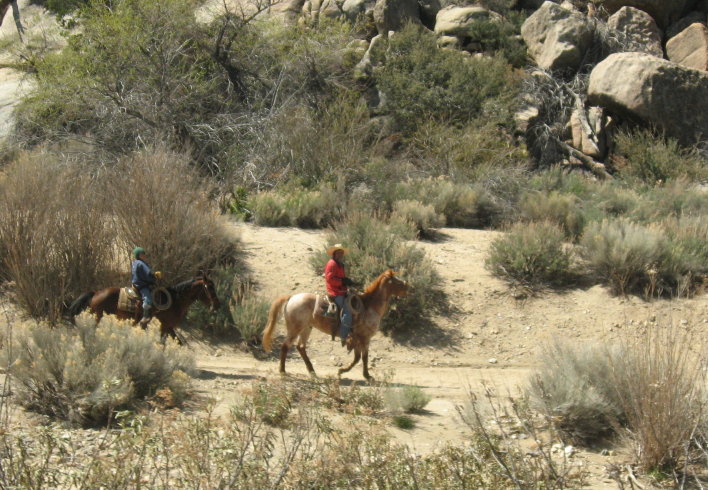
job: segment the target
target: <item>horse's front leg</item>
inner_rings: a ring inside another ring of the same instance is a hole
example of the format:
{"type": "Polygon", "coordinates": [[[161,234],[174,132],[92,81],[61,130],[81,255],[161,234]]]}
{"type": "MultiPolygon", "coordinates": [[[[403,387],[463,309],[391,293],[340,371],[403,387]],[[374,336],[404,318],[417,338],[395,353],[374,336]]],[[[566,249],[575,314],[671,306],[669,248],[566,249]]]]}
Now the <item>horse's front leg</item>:
{"type": "Polygon", "coordinates": [[[344,373],[350,371],[359,361],[361,357],[361,352],[357,349],[356,348],[354,356],[354,360],[352,362],[348,367],[344,368],[340,368],[338,371],[338,375],[340,376],[344,373]]]}

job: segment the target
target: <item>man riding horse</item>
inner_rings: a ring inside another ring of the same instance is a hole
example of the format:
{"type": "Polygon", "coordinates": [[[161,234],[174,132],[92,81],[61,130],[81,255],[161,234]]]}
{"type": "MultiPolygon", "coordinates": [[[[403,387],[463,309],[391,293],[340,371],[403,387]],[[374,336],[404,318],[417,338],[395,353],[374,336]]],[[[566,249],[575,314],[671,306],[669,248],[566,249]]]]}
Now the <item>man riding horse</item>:
{"type": "Polygon", "coordinates": [[[152,318],[153,301],[152,294],[152,289],[156,284],[161,275],[159,271],[154,273],[146,260],[146,251],[141,247],[137,247],[132,251],[135,259],[132,264],[132,283],[135,290],[140,293],[143,300],[143,316],[139,323],[141,327],[146,328],[152,318]]]}
{"type": "Polygon", "coordinates": [[[350,335],[352,329],[353,315],[351,308],[351,304],[347,301],[348,287],[354,284],[352,280],[346,277],[345,266],[343,261],[343,257],[348,254],[348,249],[344,248],[341,244],[335,244],[327,249],[327,253],[331,258],[326,265],[324,272],[327,292],[342,312],[340,330],[341,345],[345,345],[347,337],[350,335]]]}

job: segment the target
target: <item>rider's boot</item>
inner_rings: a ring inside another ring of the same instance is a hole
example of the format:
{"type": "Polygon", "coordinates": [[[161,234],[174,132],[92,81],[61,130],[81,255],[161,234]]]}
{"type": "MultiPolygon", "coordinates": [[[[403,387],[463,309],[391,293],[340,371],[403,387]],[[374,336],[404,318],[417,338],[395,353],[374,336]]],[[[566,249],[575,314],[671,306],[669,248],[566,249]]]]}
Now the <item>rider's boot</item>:
{"type": "Polygon", "coordinates": [[[152,306],[147,306],[143,308],[143,316],[139,323],[139,324],[143,329],[147,329],[147,327],[152,318],[152,306]]]}

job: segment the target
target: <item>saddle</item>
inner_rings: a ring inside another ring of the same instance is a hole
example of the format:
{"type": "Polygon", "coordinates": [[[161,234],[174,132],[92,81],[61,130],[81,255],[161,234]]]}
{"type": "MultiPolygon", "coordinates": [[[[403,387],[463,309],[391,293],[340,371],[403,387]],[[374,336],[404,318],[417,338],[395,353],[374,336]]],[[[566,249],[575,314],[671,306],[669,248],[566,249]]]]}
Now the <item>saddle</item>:
{"type": "MultiPolygon", "coordinates": [[[[342,312],[340,307],[334,302],[334,297],[327,294],[321,294],[317,296],[317,301],[315,309],[316,314],[326,318],[330,318],[334,321],[330,339],[335,340],[340,327],[342,312]]],[[[349,294],[346,299],[350,306],[353,318],[353,326],[355,325],[359,315],[363,310],[363,303],[358,294],[349,294]]]]}
{"type": "Polygon", "coordinates": [[[141,299],[141,295],[137,292],[133,286],[125,287],[120,288],[118,302],[118,309],[128,312],[133,313],[137,312],[141,299]]]}

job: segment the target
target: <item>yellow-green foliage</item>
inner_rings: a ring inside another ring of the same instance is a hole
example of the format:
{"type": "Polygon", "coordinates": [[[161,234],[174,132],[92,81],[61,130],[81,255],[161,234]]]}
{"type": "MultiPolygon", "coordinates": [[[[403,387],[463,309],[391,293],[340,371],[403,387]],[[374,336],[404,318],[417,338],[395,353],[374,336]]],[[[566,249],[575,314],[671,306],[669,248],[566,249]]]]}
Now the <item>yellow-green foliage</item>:
{"type": "Polygon", "coordinates": [[[418,235],[422,237],[430,236],[433,232],[433,229],[441,227],[445,225],[445,217],[441,214],[436,213],[433,206],[414,200],[402,200],[394,202],[394,208],[391,217],[391,221],[400,220],[412,224],[417,231],[418,235]]]}
{"type": "Polygon", "coordinates": [[[264,226],[297,226],[303,228],[319,228],[327,226],[340,217],[346,201],[346,197],[336,191],[334,187],[324,183],[319,189],[314,190],[292,187],[281,190],[267,191],[253,195],[248,202],[255,223],[264,226]]]}
{"type": "Polygon", "coordinates": [[[488,269],[494,274],[509,281],[531,286],[556,285],[561,284],[567,279],[571,262],[571,254],[564,247],[564,232],[557,224],[547,221],[527,223],[518,223],[512,226],[508,232],[494,240],[491,244],[489,254],[485,262],[488,269]]]}
{"type": "Polygon", "coordinates": [[[557,224],[562,228],[566,236],[571,239],[575,239],[582,234],[584,223],[584,216],[580,208],[581,204],[580,199],[571,194],[561,194],[554,191],[549,193],[532,192],[525,195],[522,199],[520,204],[522,219],[529,221],[540,221],[547,220],[557,224]]]}
{"type": "Polygon", "coordinates": [[[159,393],[160,399],[179,404],[189,393],[189,377],[194,368],[194,361],[188,352],[171,343],[162,346],[158,329],[143,330],[128,322],[106,317],[97,325],[92,315],[78,316],[75,328],[60,327],[50,328],[39,325],[13,332],[13,348],[5,351],[11,375],[18,382],[20,402],[30,409],[78,424],[95,424],[109,420],[116,411],[129,409],[134,410],[159,393]]]}

